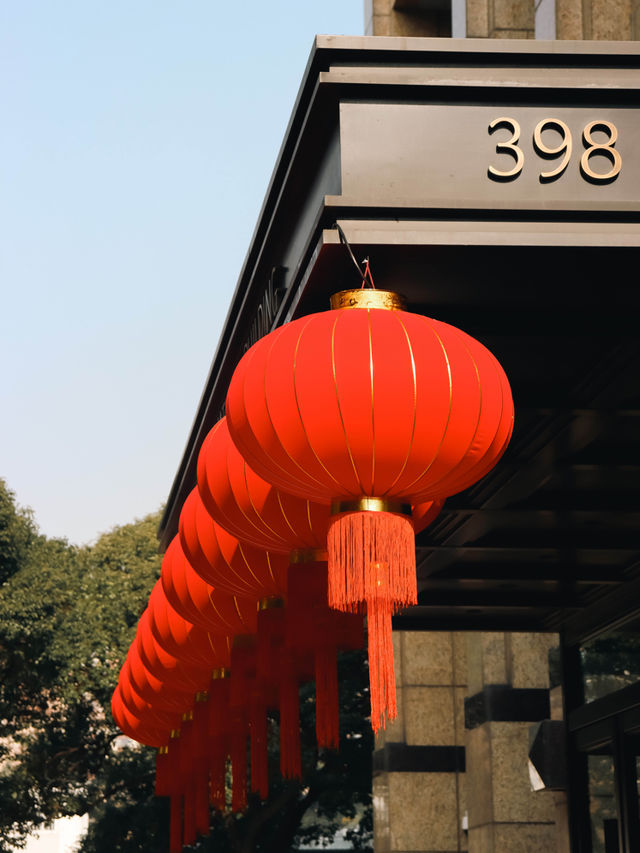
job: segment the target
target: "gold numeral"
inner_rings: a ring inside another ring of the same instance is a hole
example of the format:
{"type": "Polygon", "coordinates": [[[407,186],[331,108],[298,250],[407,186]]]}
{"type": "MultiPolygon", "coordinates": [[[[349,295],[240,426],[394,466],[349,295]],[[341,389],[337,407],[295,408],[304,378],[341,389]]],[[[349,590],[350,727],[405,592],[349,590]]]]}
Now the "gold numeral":
{"type": "Polygon", "coordinates": [[[549,158],[555,157],[565,152],[565,155],[562,161],[554,170],[540,173],[540,181],[550,181],[559,177],[565,170],[570,160],[572,152],[572,137],[571,132],[566,124],[559,119],[547,118],[538,123],[534,131],[533,139],[535,149],[541,156],[549,158]],[[562,141],[557,147],[551,148],[544,144],[542,137],[543,131],[548,129],[555,130],[560,132],[562,136],[562,141]]]}
{"type": "Polygon", "coordinates": [[[522,170],[524,163],[524,154],[517,144],[520,137],[520,124],[514,119],[506,117],[501,117],[493,120],[488,127],[490,135],[497,127],[506,127],[511,131],[512,135],[508,141],[502,142],[496,144],[496,153],[508,153],[515,158],[515,164],[513,168],[507,171],[499,170],[490,165],[488,169],[490,175],[496,179],[503,180],[511,180],[517,177],[522,170]]]}
{"type": "MultiPolygon", "coordinates": [[[[618,138],[618,131],[614,123],[604,120],[593,120],[583,128],[583,139],[585,150],[580,159],[580,171],[584,178],[593,183],[607,183],[613,181],[622,169],[622,158],[618,150],[614,147],[618,138]],[[613,165],[607,173],[595,172],[591,167],[591,157],[603,154],[613,165]],[[608,141],[600,143],[593,139],[593,132],[607,133],[608,141]]],[[[539,172],[540,182],[549,182],[557,179],[565,172],[571,160],[573,148],[572,134],[568,126],[562,120],[555,118],[545,118],[536,125],[533,134],[533,145],[536,152],[542,157],[549,159],[562,156],[561,162],[552,170],[539,172]],[[561,140],[557,146],[551,147],[543,141],[544,131],[554,131],[560,134],[561,140]]],[[[488,127],[489,135],[499,128],[505,128],[512,134],[509,140],[496,143],[496,153],[510,155],[516,162],[511,170],[498,169],[490,164],[488,168],[488,174],[492,179],[506,181],[516,179],[523,170],[525,158],[523,150],[519,146],[521,130],[519,122],[511,117],[502,116],[493,120],[488,127]]]]}
{"type": "Polygon", "coordinates": [[[581,158],[580,167],[583,174],[591,181],[604,182],[612,181],[621,170],[622,160],[620,153],[613,147],[617,141],[618,133],[617,128],[609,121],[597,120],[589,123],[583,130],[583,139],[586,149],[581,158]],[[591,169],[589,161],[592,155],[597,153],[605,155],[612,162],[612,168],[606,173],[597,173],[591,169]],[[593,140],[592,133],[595,129],[608,134],[608,141],[602,144],[593,140]]]}

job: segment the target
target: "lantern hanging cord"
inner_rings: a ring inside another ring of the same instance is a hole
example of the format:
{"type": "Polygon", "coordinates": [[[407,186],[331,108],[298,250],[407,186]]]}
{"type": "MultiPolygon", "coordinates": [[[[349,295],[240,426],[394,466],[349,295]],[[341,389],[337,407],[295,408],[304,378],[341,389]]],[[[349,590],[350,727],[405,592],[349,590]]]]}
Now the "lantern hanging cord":
{"type": "Polygon", "coordinates": [[[372,288],[375,289],[375,285],[373,281],[370,269],[370,263],[368,257],[363,260],[364,268],[360,265],[356,259],[352,249],[341,226],[336,222],[334,226],[338,233],[341,242],[347,250],[362,280],[362,286],[363,290],[368,279],[372,288]]]}

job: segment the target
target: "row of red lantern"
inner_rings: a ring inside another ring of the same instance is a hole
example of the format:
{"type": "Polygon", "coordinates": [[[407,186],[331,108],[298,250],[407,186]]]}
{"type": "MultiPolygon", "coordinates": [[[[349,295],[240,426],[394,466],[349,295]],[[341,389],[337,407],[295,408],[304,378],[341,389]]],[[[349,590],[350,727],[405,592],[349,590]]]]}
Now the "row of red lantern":
{"type": "MultiPolygon", "coordinates": [[[[338,309],[298,320],[272,332],[250,349],[235,370],[227,400],[227,417],[214,427],[203,445],[198,461],[198,487],[185,502],[180,518],[181,559],[176,560],[177,542],[167,551],[161,584],[172,607],[191,624],[226,640],[227,648],[247,649],[246,643],[230,640],[253,633],[237,627],[220,602],[225,595],[236,601],[286,600],[287,610],[266,609],[258,621],[254,670],[277,674],[271,681],[289,685],[289,701],[281,701],[281,720],[291,719],[295,679],[308,674],[296,660],[326,660],[335,654],[337,626],[328,605],[344,613],[367,614],[373,727],[377,729],[396,714],[390,615],[399,607],[417,603],[414,534],[437,514],[445,497],[474,483],[494,465],[508,444],[514,419],[509,385],[497,360],[478,342],[448,325],[402,311],[393,295],[358,290],[340,301],[338,309]],[[308,549],[328,551],[329,573],[316,590],[302,567],[308,549]],[[283,611],[300,629],[285,631],[283,611]],[[306,646],[316,644],[306,655],[293,655],[306,646]],[[328,597],[320,587],[328,582],[328,597]]],[[[156,660],[138,637],[137,653],[153,677],[166,665],[167,677],[178,695],[189,668],[156,660]]],[[[335,725],[321,709],[326,673],[317,676],[319,743],[335,744],[335,725]]],[[[231,663],[232,683],[241,683],[235,671],[251,671],[239,650],[231,663]]],[[[161,699],[141,718],[145,731],[163,708],[161,699]]],[[[243,686],[245,707],[252,705],[256,692],[247,681],[243,686]]],[[[151,617],[151,633],[167,652],[167,641],[151,617]]],[[[271,689],[257,677],[263,699],[271,689]]],[[[259,754],[252,741],[252,756],[261,768],[259,754]]],[[[284,740],[282,754],[295,749],[284,740]]],[[[255,741],[262,724],[254,723],[255,741]]]]}
{"type": "MultiPolygon", "coordinates": [[[[300,777],[298,683],[315,675],[318,680],[318,725],[320,745],[337,746],[337,684],[335,666],[335,648],[358,647],[362,638],[361,620],[348,618],[318,607],[323,585],[326,600],[326,566],[316,563],[297,568],[288,593],[306,615],[303,623],[285,616],[294,612],[278,606],[268,606],[258,612],[255,601],[215,591],[193,572],[176,539],[163,562],[163,577],[155,587],[122,671],[112,705],[114,716],[123,730],[139,741],[163,748],[159,760],[158,791],[184,803],[184,842],[192,840],[189,816],[200,803],[199,829],[208,819],[202,811],[209,799],[216,808],[224,808],[224,776],[227,757],[233,766],[233,810],[240,810],[246,806],[246,737],[251,742],[251,789],[267,797],[266,709],[279,706],[281,721],[281,770],[284,776],[300,777]],[[177,764],[167,778],[172,781],[170,790],[163,781],[162,766],[177,764]],[[322,638],[314,644],[308,632],[322,638]],[[189,614],[193,623],[180,614],[189,614]]],[[[281,600],[270,598],[264,604],[279,604],[281,600]]]]}
{"type": "MultiPolygon", "coordinates": [[[[282,610],[270,608],[259,614],[254,625],[255,601],[245,596],[288,594],[287,645],[297,653],[298,675],[308,674],[310,664],[315,661],[318,742],[325,746],[337,746],[337,686],[335,674],[335,648],[358,645],[361,635],[361,620],[328,610],[325,564],[303,562],[307,550],[294,547],[324,545],[330,509],[277,492],[249,470],[231,443],[223,420],[212,431],[200,457],[200,489],[216,516],[222,513],[212,502],[215,494],[227,513],[238,515],[234,531],[269,545],[274,538],[277,551],[290,551],[287,556],[245,545],[213,522],[196,490],[189,496],[180,518],[180,537],[198,572],[185,557],[180,540],[174,540],[164,559],[161,581],[152,592],[149,609],[140,621],[138,636],[130,654],[136,675],[133,690],[144,691],[144,700],[151,700],[148,709],[140,701],[132,708],[129,659],[123,668],[124,692],[130,713],[147,711],[153,722],[158,722],[157,707],[166,713],[159,721],[175,727],[181,720],[165,718],[171,707],[184,714],[193,696],[181,695],[181,688],[202,697],[208,671],[189,673],[184,651],[191,648],[191,663],[232,664],[232,672],[240,672],[229,657],[229,637],[253,634],[262,616],[262,656],[272,648],[269,642],[283,626],[282,610]],[[167,686],[178,694],[179,704],[156,698],[152,690],[166,692],[167,686]],[[212,488],[212,476],[225,468],[222,480],[230,488],[212,488]],[[217,657],[212,657],[212,636],[227,642],[218,646],[217,657]],[[263,527],[260,534],[243,526],[263,527]],[[292,557],[294,561],[286,581],[287,566],[292,557]],[[199,637],[199,642],[194,654],[193,641],[199,637]],[[154,647],[154,640],[160,644],[161,654],[154,647]],[[147,673],[161,681],[155,685],[147,673]],[[234,494],[231,483],[241,492],[234,494]],[[207,583],[214,579],[217,588],[207,583]]],[[[299,775],[297,707],[297,680],[279,677],[282,696],[280,711],[283,718],[283,770],[286,775],[299,775]]],[[[256,748],[257,733],[264,728],[264,713],[258,721],[254,718],[249,727],[252,737],[252,787],[266,794],[265,755],[256,748]]],[[[280,651],[261,668],[272,677],[285,663],[280,651]]],[[[244,806],[244,768],[235,787],[237,808],[244,806]]],[[[436,513],[437,506],[429,504],[415,515],[423,525],[436,513]]],[[[251,686],[245,683],[235,694],[240,696],[239,705],[251,704],[251,686]]],[[[146,733],[138,723],[136,737],[167,740],[167,732],[146,733]]],[[[251,654],[244,643],[236,651],[236,656],[251,654]]],[[[212,799],[219,786],[211,776],[212,799]]],[[[172,744],[174,753],[182,748],[184,741],[172,744]]],[[[227,527],[235,526],[226,518],[227,527]]]]}
{"type": "MultiPolygon", "coordinates": [[[[364,296],[364,310],[331,311],[287,325],[258,342],[242,360],[232,380],[228,402],[229,416],[236,442],[268,479],[299,494],[335,501],[330,525],[324,505],[320,510],[322,532],[312,529],[310,540],[317,547],[330,543],[330,604],[344,610],[366,610],[370,618],[370,652],[373,634],[385,634],[370,660],[374,674],[372,693],[374,728],[382,724],[385,712],[394,716],[393,682],[375,677],[376,662],[389,656],[391,611],[401,605],[416,603],[414,527],[400,501],[410,496],[441,499],[477,480],[496,462],[508,442],[513,423],[513,408],[505,375],[495,358],[478,342],[451,326],[400,311],[391,298],[391,311],[367,307],[378,293],[362,291],[348,297],[358,308],[364,296]]],[[[207,441],[214,445],[212,475],[201,460],[201,489],[209,510],[221,522],[262,547],[289,549],[298,542],[299,531],[288,522],[283,534],[249,516],[256,505],[251,495],[236,491],[231,502],[224,481],[248,468],[240,456],[225,466],[218,461],[231,445],[222,427],[207,441]]],[[[238,571],[213,572],[213,581],[241,594],[255,592],[255,571],[245,563],[238,571]]],[[[199,542],[181,525],[181,536],[194,565],[207,576],[208,567],[199,542]]],[[[264,481],[261,496],[276,492],[264,481]]],[[[309,511],[309,500],[297,504],[309,511]]]]}
{"type": "MultiPolygon", "coordinates": [[[[242,736],[251,735],[251,789],[267,796],[265,707],[281,706],[281,770],[285,776],[300,776],[298,681],[316,676],[318,744],[336,748],[338,737],[336,650],[362,645],[362,619],[331,612],[327,606],[326,563],[298,559],[290,570],[288,556],[258,549],[240,541],[212,521],[195,489],[185,504],[180,519],[180,538],[173,541],[163,561],[161,580],[154,589],[123,670],[113,704],[114,714],[122,729],[143,742],[163,747],[184,772],[169,774],[174,783],[173,797],[184,801],[184,840],[190,839],[195,825],[193,804],[207,802],[200,792],[210,784],[210,799],[220,807],[221,766],[218,747],[214,747],[216,773],[210,768],[210,781],[199,771],[197,796],[190,791],[195,781],[185,774],[188,764],[201,765],[206,742],[199,736],[200,756],[193,755],[193,738],[170,739],[179,726],[196,727],[208,702],[211,731],[231,725],[222,741],[231,745],[234,785],[233,808],[242,809],[246,802],[246,764],[242,736]],[[219,679],[215,679],[209,697],[204,690],[212,667],[231,673],[228,703],[221,702],[219,679]],[[200,571],[196,572],[183,551],[183,544],[200,571]],[[286,595],[289,608],[278,607],[286,595]],[[258,612],[256,605],[259,597],[264,607],[258,612]]],[[[171,759],[161,756],[159,767],[171,759]]],[[[198,826],[205,821],[203,811],[198,826]]],[[[167,791],[161,782],[158,790],[167,791]]]]}
{"type": "MultiPolygon", "coordinates": [[[[237,533],[257,544],[274,548],[271,552],[245,544],[212,521],[196,490],[188,497],[180,517],[180,539],[191,561],[174,558],[180,547],[176,540],[167,553],[163,570],[163,583],[171,598],[172,603],[185,618],[219,633],[235,634],[241,628],[233,623],[234,609],[223,593],[261,598],[287,595],[287,568],[291,557],[296,561],[296,568],[293,574],[297,591],[289,611],[289,621],[297,619],[301,627],[298,644],[303,645],[307,637],[320,650],[331,635],[323,625],[309,633],[309,613],[314,610],[325,620],[337,618],[327,609],[327,595],[318,586],[325,578],[309,583],[310,573],[302,570],[301,550],[324,547],[329,517],[329,507],[291,497],[276,490],[251,472],[231,443],[224,419],[213,429],[204,446],[200,457],[199,474],[200,490],[211,512],[237,533]],[[212,607],[212,591],[217,598],[217,607],[212,607]],[[215,484],[216,472],[223,474],[215,484]]],[[[437,512],[438,504],[429,502],[416,513],[416,522],[422,526],[437,512]]],[[[335,746],[335,736],[325,737],[320,733],[321,741],[335,746]]]]}

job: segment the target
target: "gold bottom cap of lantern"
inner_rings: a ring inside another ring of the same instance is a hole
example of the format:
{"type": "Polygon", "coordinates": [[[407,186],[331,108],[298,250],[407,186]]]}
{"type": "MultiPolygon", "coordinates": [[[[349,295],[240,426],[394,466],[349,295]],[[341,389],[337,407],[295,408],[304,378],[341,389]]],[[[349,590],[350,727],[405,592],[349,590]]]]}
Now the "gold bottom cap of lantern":
{"type": "Polygon", "coordinates": [[[368,497],[362,497],[356,499],[336,500],[331,503],[331,515],[338,515],[350,512],[384,512],[411,517],[412,515],[412,508],[410,504],[405,504],[400,501],[386,498],[368,497]]]}

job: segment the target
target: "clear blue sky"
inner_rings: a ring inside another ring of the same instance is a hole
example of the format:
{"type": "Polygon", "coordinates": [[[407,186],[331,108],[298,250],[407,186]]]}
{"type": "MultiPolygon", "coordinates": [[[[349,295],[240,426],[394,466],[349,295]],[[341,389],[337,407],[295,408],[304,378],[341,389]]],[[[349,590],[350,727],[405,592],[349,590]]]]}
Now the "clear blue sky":
{"type": "Polygon", "coordinates": [[[22,505],[32,506],[42,532],[84,544],[110,528],[155,510],[166,498],[177,468],[229,303],[316,33],[362,34],[364,0],[280,0],[221,3],[216,0],[16,0],[0,6],[0,96],[2,123],[0,138],[0,472],[22,505]]]}

